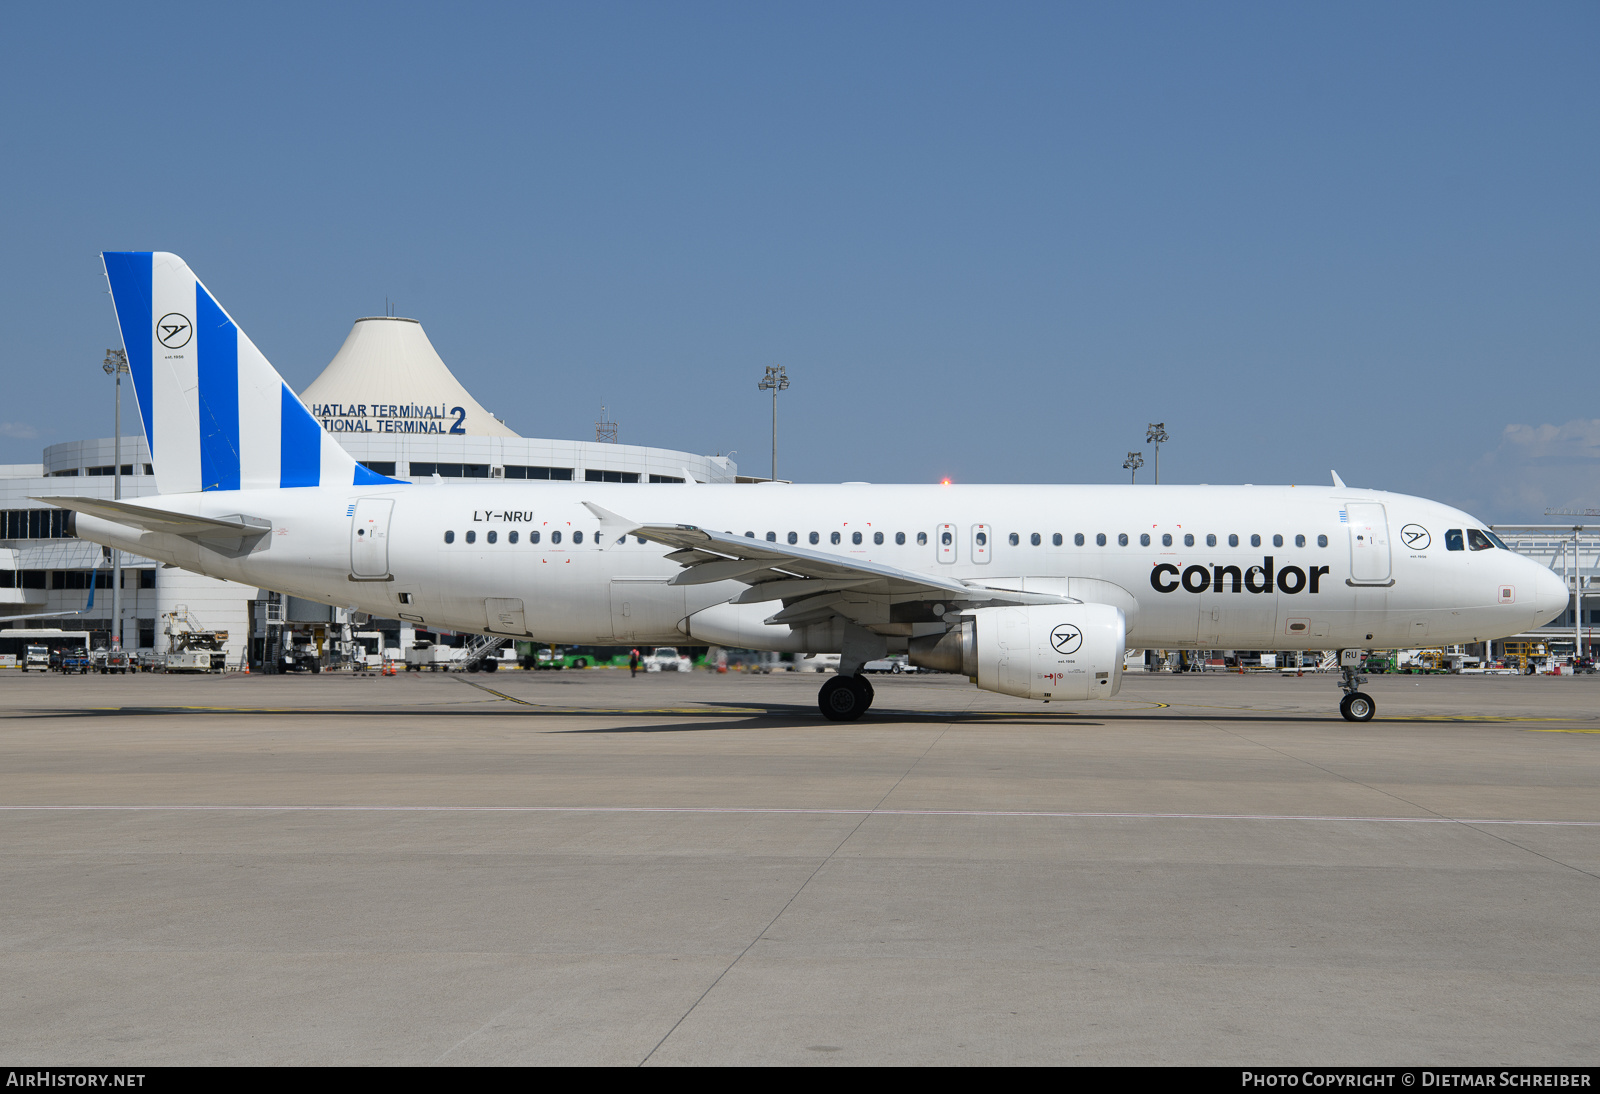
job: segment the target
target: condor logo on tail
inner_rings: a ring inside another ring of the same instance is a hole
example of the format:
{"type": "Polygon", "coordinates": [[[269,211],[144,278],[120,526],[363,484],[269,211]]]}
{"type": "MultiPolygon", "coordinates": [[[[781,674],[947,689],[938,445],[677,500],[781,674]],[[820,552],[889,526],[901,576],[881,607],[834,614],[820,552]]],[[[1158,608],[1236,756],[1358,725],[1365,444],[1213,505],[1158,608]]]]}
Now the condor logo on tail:
{"type": "Polygon", "coordinates": [[[1329,566],[1316,566],[1305,569],[1292,565],[1285,566],[1275,572],[1273,556],[1264,556],[1263,563],[1243,569],[1232,565],[1192,565],[1182,569],[1175,565],[1164,563],[1153,567],[1150,584],[1156,592],[1171,593],[1180,589],[1192,593],[1229,591],[1233,592],[1268,593],[1276,591],[1291,595],[1303,592],[1320,593],[1320,579],[1329,573],[1329,566]]]}

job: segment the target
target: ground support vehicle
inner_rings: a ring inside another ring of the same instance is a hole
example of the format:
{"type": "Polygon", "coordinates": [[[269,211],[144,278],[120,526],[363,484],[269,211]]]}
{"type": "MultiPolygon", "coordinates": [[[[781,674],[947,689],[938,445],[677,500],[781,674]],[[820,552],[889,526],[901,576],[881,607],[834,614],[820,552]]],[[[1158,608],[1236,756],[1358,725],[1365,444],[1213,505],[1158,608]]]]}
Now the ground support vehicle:
{"type": "Polygon", "coordinates": [[[914,667],[909,665],[908,658],[904,655],[897,655],[867,662],[863,667],[862,671],[872,673],[886,673],[899,674],[919,671],[914,667]]]}
{"type": "Polygon", "coordinates": [[[48,671],[51,667],[51,657],[49,649],[44,646],[40,645],[27,647],[21,666],[23,671],[48,671]]]}
{"type": "MultiPolygon", "coordinates": [[[[565,668],[583,669],[589,667],[596,662],[596,658],[589,654],[575,652],[557,647],[540,647],[530,652],[525,652],[519,658],[518,662],[522,668],[549,671],[559,671],[565,668]]],[[[601,663],[606,663],[602,657],[601,663]]]]}
{"type": "Polygon", "coordinates": [[[460,650],[425,639],[417,639],[405,653],[406,669],[410,672],[432,671],[449,671],[462,660],[463,654],[460,650]]]}
{"type": "Polygon", "coordinates": [[[663,671],[688,672],[692,670],[693,664],[687,656],[682,656],[675,647],[657,647],[642,660],[642,666],[648,672],[654,673],[663,671]]]}
{"type": "Polygon", "coordinates": [[[93,667],[93,662],[91,656],[87,650],[80,648],[62,650],[58,663],[59,670],[64,674],[87,674],[93,667]]]}
{"type": "Polygon", "coordinates": [[[132,658],[126,650],[114,650],[96,651],[95,669],[102,674],[125,674],[134,670],[132,658]]]}
{"type": "Polygon", "coordinates": [[[210,650],[179,650],[170,652],[162,659],[161,670],[165,672],[208,673],[212,671],[212,659],[210,650]]]}

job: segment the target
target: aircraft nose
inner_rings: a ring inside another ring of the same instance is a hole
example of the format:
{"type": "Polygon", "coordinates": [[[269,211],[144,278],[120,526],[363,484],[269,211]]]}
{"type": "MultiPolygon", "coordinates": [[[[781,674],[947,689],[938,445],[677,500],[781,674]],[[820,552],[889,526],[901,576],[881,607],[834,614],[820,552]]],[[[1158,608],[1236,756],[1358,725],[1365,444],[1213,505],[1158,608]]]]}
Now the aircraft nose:
{"type": "Polygon", "coordinates": [[[1540,565],[1534,592],[1535,608],[1539,626],[1546,623],[1565,612],[1569,604],[1569,593],[1565,579],[1548,568],[1540,565]]]}

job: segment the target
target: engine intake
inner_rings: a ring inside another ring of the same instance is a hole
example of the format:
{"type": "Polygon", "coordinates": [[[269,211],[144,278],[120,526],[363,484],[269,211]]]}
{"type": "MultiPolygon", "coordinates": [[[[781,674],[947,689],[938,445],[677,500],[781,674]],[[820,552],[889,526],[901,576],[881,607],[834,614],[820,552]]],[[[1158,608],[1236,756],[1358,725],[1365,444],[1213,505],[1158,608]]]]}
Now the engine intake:
{"type": "Polygon", "coordinates": [[[909,659],[915,665],[969,676],[982,689],[1033,699],[1069,699],[1110,698],[1120,690],[1126,635],[1126,620],[1123,611],[1108,604],[1085,604],[982,608],[963,615],[960,626],[940,635],[915,638],[910,642],[909,659]]]}

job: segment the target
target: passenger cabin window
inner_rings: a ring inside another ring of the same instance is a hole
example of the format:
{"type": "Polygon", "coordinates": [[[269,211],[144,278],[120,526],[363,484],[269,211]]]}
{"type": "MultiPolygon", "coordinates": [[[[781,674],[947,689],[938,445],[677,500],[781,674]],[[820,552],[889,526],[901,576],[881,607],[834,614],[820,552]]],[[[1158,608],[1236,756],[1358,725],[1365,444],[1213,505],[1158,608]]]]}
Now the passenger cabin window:
{"type": "Polygon", "coordinates": [[[1228,545],[1231,547],[1235,547],[1239,546],[1239,538],[1237,534],[1229,534],[1228,539],[1228,545]]]}
{"type": "MultiPolygon", "coordinates": [[[[1020,538],[1019,534],[1014,532],[1009,534],[1008,541],[1011,546],[1016,546],[1020,545],[1020,538]]],[[[1037,537],[1035,537],[1035,542],[1037,542],[1037,537]]]]}
{"type": "Polygon", "coordinates": [[[1096,542],[1097,546],[1105,546],[1107,542],[1107,536],[1103,533],[1096,534],[1096,542]]]}
{"type": "Polygon", "coordinates": [[[466,543],[471,544],[475,542],[476,538],[476,532],[473,530],[468,530],[465,535],[465,539],[466,543]]]}
{"type": "Polygon", "coordinates": [[[819,533],[813,531],[808,534],[808,542],[813,545],[817,545],[820,541],[819,533]]]}
{"type": "Polygon", "coordinates": [[[1328,537],[1324,534],[1319,534],[1317,537],[1317,546],[1324,548],[1328,546],[1328,537]]]}
{"type": "Polygon", "coordinates": [[[517,530],[513,530],[508,533],[508,542],[514,545],[518,543],[519,539],[519,534],[517,530]]]}
{"type": "Polygon", "coordinates": [[[1250,543],[1252,547],[1261,547],[1261,537],[1257,534],[1252,534],[1250,538],[1250,543]]]}
{"type": "Polygon", "coordinates": [[[1030,543],[1034,546],[1039,546],[1042,542],[1041,534],[1037,533],[1032,533],[1030,537],[1030,543]]]}
{"type": "Polygon", "coordinates": [[[493,544],[496,543],[498,538],[497,531],[491,530],[486,534],[486,539],[489,544],[493,544]]]}
{"type": "Polygon", "coordinates": [[[853,545],[859,545],[862,543],[863,537],[861,532],[857,531],[857,532],[852,533],[851,541],[853,545]]]}
{"type": "Polygon", "coordinates": [[[906,541],[905,533],[901,532],[897,532],[895,535],[895,541],[896,545],[904,545],[906,541]]]}
{"type": "Polygon", "coordinates": [[[1295,536],[1295,546],[1302,548],[1306,546],[1306,538],[1303,534],[1295,536]]]}
{"type": "Polygon", "coordinates": [[[1492,549],[1496,546],[1482,530],[1474,529],[1467,529],[1467,540],[1470,550],[1477,551],[1492,549]]]}
{"type": "Polygon", "coordinates": [[[746,538],[755,538],[755,532],[747,530],[748,531],[744,534],[746,538]]]}
{"type": "MultiPolygon", "coordinates": [[[[444,532],[444,542],[447,544],[452,544],[455,539],[455,534],[453,530],[448,530],[444,532]]],[[[1458,541],[1458,545],[1455,549],[1459,549],[1459,533],[1457,533],[1458,541]]]]}
{"type": "Polygon", "coordinates": [[[1061,533],[1056,533],[1052,535],[1052,545],[1058,547],[1063,545],[1063,537],[1061,533]]]}
{"type": "Polygon", "coordinates": [[[1173,539],[1171,534],[1162,534],[1162,546],[1169,547],[1173,545],[1173,539]]]}
{"type": "Polygon", "coordinates": [[[574,531],[572,534],[574,544],[582,544],[584,537],[584,533],[581,531],[574,531]]]}
{"type": "Polygon", "coordinates": [[[873,543],[876,545],[882,545],[884,542],[884,534],[880,531],[873,534],[873,543]]]}
{"type": "Polygon", "coordinates": [[[1083,533],[1077,533],[1074,537],[1074,541],[1075,545],[1080,547],[1085,545],[1085,537],[1083,533]]]}
{"type": "Polygon", "coordinates": [[[1284,543],[1283,537],[1280,533],[1273,536],[1273,547],[1282,547],[1284,543]]]}
{"type": "Polygon", "coordinates": [[[774,531],[768,531],[765,537],[767,542],[777,542],[777,536],[774,531]]]}
{"type": "Polygon", "coordinates": [[[830,544],[837,545],[841,543],[841,533],[835,531],[830,534],[830,544]]]}
{"type": "Polygon", "coordinates": [[[1189,547],[1193,547],[1195,544],[1195,538],[1193,534],[1184,534],[1184,546],[1189,547]]]}
{"type": "Polygon", "coordinates": [[[1118,536],[1118,544],[1125,547],[1129,545],[1129,536],[1125,533],[1120,533],[1118,536]]]}
{"type": "Polygon", "coordinates": [[[1140,534],[1140,545],[1147,547],[1151,545],[1151,536],[1147,533],[1140,534]]]}
{"type": "Polygon", "coordinates": [[[798,534],[793,531],[787,532],[787,542],[792,545],[797,544],[798,542],[798,534]]]}
{"type": "Polygon", "coordinates": [[[988,541],[986,532],[978,532],[975,537],[975,541],[979,547],[986,545],[988,541]]]}
{"type": "Polygon", "coordinates": [[[919,532],[916,536],[916,541],[919,546],[925,546],[927,543],[927,534],[924,532],[919,532]]]}
{"type": "Polygon", "coordinates": [[[949,546],[952,542],[952,533],[948,531],[941,533],[941,544],[944,546],[949,546]]]}
{"type": "Polygon", "coordinates": [[[551,543],[556,546],[562,542],[562,533],[558,530],[551,531],[551,543]]]}
{"type": "Polygon", "coordinates": [[[1209,547],[1215,547],[1217,544],[1217,538],[1215,534],[1207,534],[1206,539],[1206,545],[1209,547]]]}

